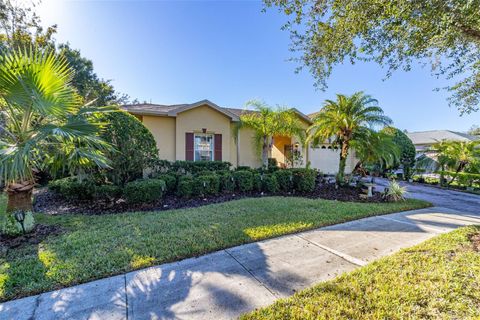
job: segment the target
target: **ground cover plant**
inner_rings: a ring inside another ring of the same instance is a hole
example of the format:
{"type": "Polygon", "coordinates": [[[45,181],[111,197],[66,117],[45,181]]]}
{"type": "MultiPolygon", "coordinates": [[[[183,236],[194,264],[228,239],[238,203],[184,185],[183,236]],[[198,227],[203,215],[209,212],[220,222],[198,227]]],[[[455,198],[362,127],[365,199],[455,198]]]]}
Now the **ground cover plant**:
{"type": "Polygon", "coordinates": [[[243,316],[242,320],[259,319],[462,319],[476,319],[480,317],[480,226],[471,226],[458,229],[450,233],[441,235],[414,247],[403,250],[392,256],[384,258],[352,272],[300,292],[290,298],[277,301],[271,306],[243,316]]]}
{"type": "MultiPolygon", "coordinates": [[[[53,215],[38,214],[34,215],[40,225],[60,227],[60,233],[41,240],[38,244],[24,243],[14,248],[9,248],[4,241],[0,241],[2,248],[0,258],[0,300],[7,300],[46,291],[153,265],[199,255],[224,248],[282,235],[356,219],[369,216],[429,206],[428,203],[416,200],[386,203],[355,203],[293,197],[264,197],[262,198],[250,198],[194,208],[153,212],[124,213],[94,216],[80,215],[53,215]]],[[[4,208],[5,197],[0,197],[0,207],[4,208]]]]}

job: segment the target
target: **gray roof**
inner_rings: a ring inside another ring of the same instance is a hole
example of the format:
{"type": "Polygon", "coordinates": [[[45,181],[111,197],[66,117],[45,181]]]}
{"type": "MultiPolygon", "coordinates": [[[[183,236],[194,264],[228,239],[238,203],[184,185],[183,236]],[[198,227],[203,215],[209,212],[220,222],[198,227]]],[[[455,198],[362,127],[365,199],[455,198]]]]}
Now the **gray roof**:
{"type": "Polygon", "coordinates": [[[414,145],[434,144],[443,140],[464,141],[473,141],[478,139],[478,137],[470,135],[465,133],[447,130],[432,130],[430,131],[426,131],[406,133],[407,135],[412,141],[414,145]]]}
{"type": "Polygon", "coordinates": [[[143,115],[166,116],[175,117],[179,113],[201,106],[206,105],[222,113],[228,117],[233,121],[238,121],[238,115],[227,108],[223,108],[210,101],[205,99],[200,101],[189,104],[159,105],[161,104],[136,104],[124,105],[120,106],[120,108],[130,113],[138,115],[143,115]]]}
{"type": "MultiPolygon", "coordinates": [[[[253,110],[234,108],[229,108],[221,107],[206,99],[190,104],[181,104],[167,105],[143,103],[144,104],[132,104],[119,106],[120,108],[130,113],[138,115],[170,116],[175,117],[179,113],[199,106],[206,105],[222,113],[231,118],[232,121],[238,121],[241,114],[257,112],[253,110]]],[[[302,118],[306,121],[311,123],[311,119],[297,109],[293,108],[294,111],[302,118]]]]}

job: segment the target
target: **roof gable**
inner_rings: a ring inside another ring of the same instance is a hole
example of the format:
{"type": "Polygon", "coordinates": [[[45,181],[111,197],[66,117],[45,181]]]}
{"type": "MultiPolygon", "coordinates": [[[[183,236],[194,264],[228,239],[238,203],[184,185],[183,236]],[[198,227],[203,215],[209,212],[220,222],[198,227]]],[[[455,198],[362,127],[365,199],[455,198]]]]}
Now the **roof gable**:
{"type": "Polygon", "coordinates": [[[203,106],[207,106],[221,113],[229,118],[233,121],[238,121],[239,119],[237,115],[225,108],[223,108],[210,101],[206,99],[190,104],[181,106],[181,107],[172,110],[168,112],[169,117],[170,116],[176,116],[180,113],[199,107],[203,106]]]}

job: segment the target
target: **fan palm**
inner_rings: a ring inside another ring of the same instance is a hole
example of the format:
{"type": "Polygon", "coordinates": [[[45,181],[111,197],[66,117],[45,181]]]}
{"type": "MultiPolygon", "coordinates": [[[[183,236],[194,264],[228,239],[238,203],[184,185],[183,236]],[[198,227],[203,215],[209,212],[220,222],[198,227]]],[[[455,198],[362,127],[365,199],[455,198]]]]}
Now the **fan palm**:
{"type": "Polygon", "coordinates": [[[338,94],[336,101],[330,100],[326,101],[323,108],[313,117],[313,124],[309,127],[307,141],[318,144],[331,138],[332,145],[340,148],[340,158],[337,179],[337,183],[343,184],[347,156],[348,156],[352,143],[356,141],[367,141],[371,131],[371,128],[378,125],[383,126],[392,123],[391,119],[384,115],[383,111],[378,105],[378,101],[367,95],[362,92],[358,92],[350,96],[338,94]]]}
{"type": "Polygon", "coordinates": [[[23,210],[32,211],[31,195],[35,184],[35,173],[40,170],[80,170],[93,165],[107,167],[107,161],[102,151],[109,146],[96,136],[99,124],[90,121],[92,113],[99,110],[80,105],[79,97],[70,85],[73,73],[64,58],[57,56],[51,51],[31,50],[10,52],[0,57],[0,110],[5,121],[2,125],[3,134],[0,138],[0,180],[5,184],[8,195],[7,211],[23,210]]]}
{"type": "Polygon", "coordinates": [[[274,143],[274,136],[296,136],[303,140],[304,140],[305,132],[298,117],[293,109],[279,108],[275,110],[271,107],[260,101],[254,100],[247,102],[246,106],[254,108],[256,112],[246,112],[240,116],[240,121],[235,132],[238,134],[238,129],[243,127],[253,129],[255,133],[255,140],[256,144],[261,150],[261,155],[262,163],[265,168],[268,168],[268,157],[274,143]]]}

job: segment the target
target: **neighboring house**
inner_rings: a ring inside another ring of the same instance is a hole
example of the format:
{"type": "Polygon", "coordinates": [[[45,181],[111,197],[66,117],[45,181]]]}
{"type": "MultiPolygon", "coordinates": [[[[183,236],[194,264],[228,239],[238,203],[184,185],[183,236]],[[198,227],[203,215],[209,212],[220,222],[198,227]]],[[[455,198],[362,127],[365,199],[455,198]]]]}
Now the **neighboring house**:
{"type": "MultiPolygon", "coordinates": [[[[212,160],[227,161],[237,166],[261,167],[260,153],[254,142],[254,131],[247,128],[241,128],[235,140],[234,131],[242,113],[256,111],[221,107],[208,100],[203,100],[189,104],[168,105],[148,104],[137,104],[120,106],[122,109],[136,116],[152,133],[156,141],[159,152],[159,157],[170,161],[181,160],[197,161],[204,160],[212,160]]],[[[280,166],[288,166],[288,159],[292,153],[301,155],[302,162],[295,166],[305,166],[309,161],[312,168],[316,168],[325,173],[334,173],[338,170],[339,153],[328,144],[324,144],[316,148],[304,148],[297,137],[283,137],[277,136],[273,138],[274,143],[270,157],[275,158],[280,166]]],[[[312,122],[310,118],[299,111],[294,109],[306,131],[312,122]]],[[[354,159],[350,156],[346,172],[350,172],[354,165],[354,159]]]]}
{"type": "Polygon", "coordinates": [[[440,142],[444,140],[455,141],[473,141],[479,139],[479,137],[460,132],[453,131],[447,130],[433,130],[429,131],[422,131],[416,132],[406,133],[414,145],[417,151],[417,155],[422,154],[426,151],[430,149],[433,144],[440,142]]]}
{"type": "Polygon", "coordinates": [[[470,135],[465,133],[447,130],[432,130],[430,131],[426,131],[406,133],[414,145],[417,153],[417,167],[425,169],[427,173],[438,171],[437,153],[432,148],[433,144],[443,141],[473,141],[479,139],[479,137],[470,135]]]}

